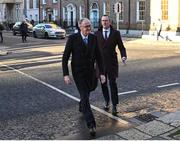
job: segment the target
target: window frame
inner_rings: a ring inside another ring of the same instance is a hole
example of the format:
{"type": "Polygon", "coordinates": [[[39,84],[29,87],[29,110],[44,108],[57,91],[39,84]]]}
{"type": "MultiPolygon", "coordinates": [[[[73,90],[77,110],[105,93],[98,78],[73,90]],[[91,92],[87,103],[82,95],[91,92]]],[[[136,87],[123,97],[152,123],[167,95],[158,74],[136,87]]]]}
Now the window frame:
{"type": "Polygon", "coordinates": [[[139,22],[141,22],[145,21],[146,7],[146,1],[144,0],[138,0],[137,3],[137,12],[136,16],[137,14],[137,19],[135,19],[139,22]],[[142,3],[143,1],[144,5],[140,6],[141,1],[142,3]],[[145,9],[140,9],[142,7],[145,9]],[[141,17],[142,17],[142,18],[141,19],[141,17]]]}
{"type": "Polygon", "coordinates": [[[161,0],[161,13],[162,11],[161,19],[164,20],[168,20],[168,0],[161,0]]]}

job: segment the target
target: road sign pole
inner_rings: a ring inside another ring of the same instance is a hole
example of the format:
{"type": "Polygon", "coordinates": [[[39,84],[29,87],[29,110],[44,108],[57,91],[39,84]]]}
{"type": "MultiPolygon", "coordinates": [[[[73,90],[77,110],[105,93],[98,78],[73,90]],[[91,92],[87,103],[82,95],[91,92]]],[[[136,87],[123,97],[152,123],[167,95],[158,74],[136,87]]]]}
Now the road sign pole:
{"type": "Polygon", "coordinates": [[[117,30],[119,30],[119,13],[116,13],[116,18],[117,26],[117,30]]]}

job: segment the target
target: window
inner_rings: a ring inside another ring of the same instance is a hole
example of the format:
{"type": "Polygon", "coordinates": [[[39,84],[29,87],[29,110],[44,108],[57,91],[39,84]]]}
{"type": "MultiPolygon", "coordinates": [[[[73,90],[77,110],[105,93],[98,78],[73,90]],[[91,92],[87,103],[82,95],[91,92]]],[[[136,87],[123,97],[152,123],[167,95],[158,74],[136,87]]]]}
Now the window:
{"type": "Polygon", "coordinates": [[[53,0],[53,3],[57,3],[58,0],[53,0]]]}
{"type": "Polygon", "coordinates": [[[36,8],[39,8],[39,0],[36,0],[36,8]]]}
{"type": "Polygon", "coordinates": [[[33,9],[33,0],[31,0],[29,1],[30,9],[33,9]]]}
{"type": "Polygon", "coordinates": [[[80,12],[80,19],[84,18],[85,16],[85,10],[84,6],[80,6],[79,8],[80,12]]]}
{"type": "Polygon", "coordinates": [[[168,0],[161,0],[161,4],[162,16],[162,20],[168,20],[168,0]]]}
{"type": "Polygon", "coordinates": [[[43,8],[43,20],[47,19],[46,18],[46,12],[43,8]]]}
{"type": "Polygon", "coordinates": [[[46,0],[43,0],[43,4],[46,4],[46,0]]]}
{"type": "Polygon", "coordinates": [[[57,20],[58,12],[58,10],[57,9],[53,9],[53,15],[54,21],[57,20]]]}
{"type": "Polygon", "coordinates": [[[144,21],[145,19],[145,1],[143,0],[139,0],[137,6],[137,20],[140,21],[144,21]]]}

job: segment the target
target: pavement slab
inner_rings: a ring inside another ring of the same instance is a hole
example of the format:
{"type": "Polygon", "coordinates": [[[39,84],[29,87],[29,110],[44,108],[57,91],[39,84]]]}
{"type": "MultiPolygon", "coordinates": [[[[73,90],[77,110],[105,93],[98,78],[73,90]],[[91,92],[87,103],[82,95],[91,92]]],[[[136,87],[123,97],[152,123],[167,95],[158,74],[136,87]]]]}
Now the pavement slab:
{"type": "Polygon", "coordinates": [[[98,138],[95,140],[124,140],[124,139],[117,135],[111,134],[113,135],[109,135],[98,138]]]}
{"type": "Polygon", "coordinates": [[[176,127],[180,126],[180,110],[176,111],[175,113],[171,113],[158,119],[158,121],[162,121],[162,122],[176,127]]]}
{"type": "Polygon", "coordinates": [[[139,130],[152,136],[157,136],[167,132],[174,129],[175,128],[171,126],[158,121],[154,121],[156,120],[153,121],[148,123],[137,127],[138,130],[139,128],[139,130]]]}
{"type": "Polygon", "coordinates": [[[143,140],[152,138],[152,137],[144,133],[139,131],[136,129],[129,129],[131,130],[127,130],[122,132],[117,133],[118,135],[126,139],[131,140],[143,140]]]}

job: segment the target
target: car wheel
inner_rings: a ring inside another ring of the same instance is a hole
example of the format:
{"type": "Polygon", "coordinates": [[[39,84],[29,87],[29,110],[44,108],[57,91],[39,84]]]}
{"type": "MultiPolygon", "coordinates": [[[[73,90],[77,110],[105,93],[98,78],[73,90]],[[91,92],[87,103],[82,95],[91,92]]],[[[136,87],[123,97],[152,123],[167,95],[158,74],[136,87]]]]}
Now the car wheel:
{"type": "Polygon", "coordinates": [[[33,35],[34,36],[32,37],[37,38],[37,36],[34,30],[33,35]]]}
{"type": "Polygon", "coordinates": [[[47,31],[44,36],[45,39],[48,39],[49,37],[47,31]]]}

